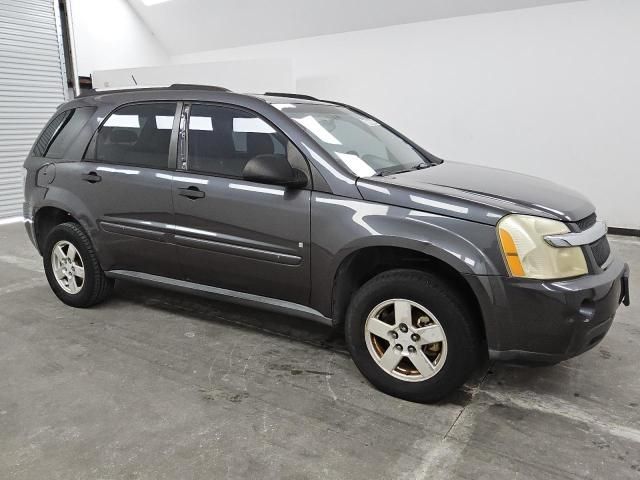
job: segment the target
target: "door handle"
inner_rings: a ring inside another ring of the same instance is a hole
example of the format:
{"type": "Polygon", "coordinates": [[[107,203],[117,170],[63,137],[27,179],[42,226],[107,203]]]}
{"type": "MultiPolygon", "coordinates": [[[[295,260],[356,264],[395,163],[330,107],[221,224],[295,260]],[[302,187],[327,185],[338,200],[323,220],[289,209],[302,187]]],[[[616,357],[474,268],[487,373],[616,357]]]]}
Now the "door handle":
{"type": "Polygon", "coordinates": [[[205,197],[205,193],[194,186],[191,186],[187,188],[179,188],[179,195],[195,200],[196,199],[205,197]]]}
{"type": "Polygon", "coordinates": [[[100,182],[102,178],[102,177],[94,172],[89,172],[89,173],[81,175],[82,180],[92,183],[100,182]]]}

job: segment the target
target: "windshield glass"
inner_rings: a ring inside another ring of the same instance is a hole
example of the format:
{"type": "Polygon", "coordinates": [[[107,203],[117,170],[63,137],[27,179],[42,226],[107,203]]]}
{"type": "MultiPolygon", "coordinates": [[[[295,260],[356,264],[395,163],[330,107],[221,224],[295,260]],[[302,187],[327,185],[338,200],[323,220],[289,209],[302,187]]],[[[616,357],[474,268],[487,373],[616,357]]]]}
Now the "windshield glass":
{"type": "Polygon", "coordinates": [[[428,161],[409,144],[392,132],[375,121],[341,106],[303,103],[289,104],[272,104],[295,121],[311,135],[333,158],[344,165],[357,176],[363,177],[409,170],[423,166],[428,161]]]}

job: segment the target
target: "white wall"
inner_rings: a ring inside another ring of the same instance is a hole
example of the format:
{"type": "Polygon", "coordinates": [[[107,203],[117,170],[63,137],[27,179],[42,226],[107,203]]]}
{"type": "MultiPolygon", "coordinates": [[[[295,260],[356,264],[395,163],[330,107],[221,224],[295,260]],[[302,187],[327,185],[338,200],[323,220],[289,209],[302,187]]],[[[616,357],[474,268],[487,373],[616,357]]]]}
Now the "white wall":
{"type": "Polygon", "coordinates": [[[138,85],[169,85],[173,83],[186,83],[216,85],[224,86],[234,91],[247,92],[280,91],[291,91],[296,89],[291,60],[287,59],[258,59],[247,61],[242,60],[236,61],[208,62],[177,65],[165,65],[149,67],[131,68],[94,72],[93,83],[94,88],[133,86],[132,74],[138,85]]]}
{"type": "Polygon", "coordinates": [[[387,0],[323,0],[319,1],[281,0],[176,0],[170,1],[128,0],[171,55],[185,54],[197,51],[235,47],[368,29],[401,24],[523,8],[577,0],[402,0],[398,3],[387,0]]]}
{"type": "Polygon", "coordinates": [[[640,228],[640,190],[638,186],[640,155],[640,3],[636,0],[592,0],[580,2],[419,23],[245,47],[176,56],[171,59],[174,63],[242,60],[258,58],[292,58],[298,91],[355,104],[391,123],[437,155],[449,159],[489,165],[528,173],[551,179],[584,192],[597,204],[599,215],[614,227],[640,228]]]}
{"type": "Polygon", "coordinates": [[[167,63],[170,59],[162,46],[126,0],[71,0],[71,8],[73,20],[78,69],[80,76],[88,76],[95,70],[100,70],[167,63]]]}

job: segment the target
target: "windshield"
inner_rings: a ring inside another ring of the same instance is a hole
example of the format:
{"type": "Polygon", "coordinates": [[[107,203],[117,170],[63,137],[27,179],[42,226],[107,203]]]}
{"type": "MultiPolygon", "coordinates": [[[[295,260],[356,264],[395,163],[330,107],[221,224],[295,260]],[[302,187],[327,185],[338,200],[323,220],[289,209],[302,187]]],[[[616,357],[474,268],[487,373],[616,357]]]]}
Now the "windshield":
{"type": "Polygon", "coordinates": [[[298,103],[294,104],[272,104],[300,125],[337,161],[344,165],[357,176],[364,177],[393,173],[429,166],[428,161],[404,140],[372,119],[361,115],[344,107],[332,105],[298,103]]]}

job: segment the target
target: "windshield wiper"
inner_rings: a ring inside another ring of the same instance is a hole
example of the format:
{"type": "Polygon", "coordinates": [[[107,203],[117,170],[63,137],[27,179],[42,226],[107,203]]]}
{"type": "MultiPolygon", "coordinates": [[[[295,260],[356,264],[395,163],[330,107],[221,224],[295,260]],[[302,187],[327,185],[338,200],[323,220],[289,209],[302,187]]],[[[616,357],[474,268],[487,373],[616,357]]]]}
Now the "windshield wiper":
{"type": "Polygon", "coordinates": [[[393,168],[388,168],[386,169],[382,169],[377,172],[374,176],[384,176],[394,174],[409,172],[410,171],[414,168],[397,170],[393,168]]]}
{"type": "Polygon", "coordinates": [[[374,176],[387,176],[385,175],[404,173],[412,171],[421,169],[428,168],[433,165],[424,162],[422,162],[414,166],[397,170],[393,168],[388,168],[379,170],[374,176]]]}

